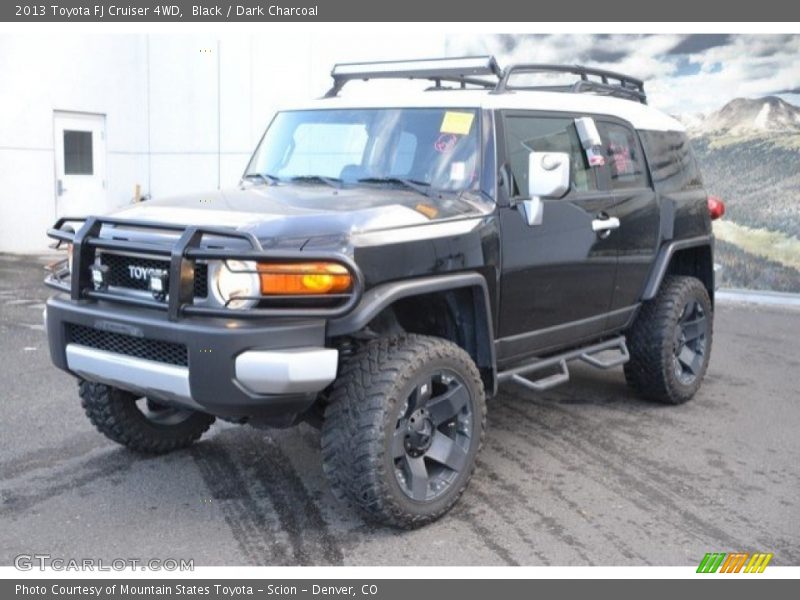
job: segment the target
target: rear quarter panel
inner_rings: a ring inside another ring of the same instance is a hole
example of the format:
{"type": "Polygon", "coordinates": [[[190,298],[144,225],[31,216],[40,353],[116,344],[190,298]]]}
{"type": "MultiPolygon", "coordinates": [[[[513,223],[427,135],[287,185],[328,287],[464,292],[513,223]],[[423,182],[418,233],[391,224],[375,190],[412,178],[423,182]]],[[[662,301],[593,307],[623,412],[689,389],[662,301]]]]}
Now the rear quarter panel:
{"type": "Polygon", "coordinates": [[[640,136],[658,200],[661,217],[660,235],[661,243],[711,234],[711,223],[707,206],[707,193],[703,185],[701,174],[687,135],[683,132],[673,131],[658,131],[640,130],[640,136]]]}

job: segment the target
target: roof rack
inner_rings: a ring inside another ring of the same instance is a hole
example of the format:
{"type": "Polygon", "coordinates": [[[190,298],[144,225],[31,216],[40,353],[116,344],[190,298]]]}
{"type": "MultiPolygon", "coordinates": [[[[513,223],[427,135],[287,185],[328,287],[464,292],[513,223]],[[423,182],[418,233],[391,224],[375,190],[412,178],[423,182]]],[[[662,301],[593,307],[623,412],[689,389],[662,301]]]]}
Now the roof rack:
{"type": "Polygon", "coordinates": [[[643,81],[618,72],[575,65],[533,64],[519,64],[509,66],[500,78],[494,92],[499,94],[514,90],[535,90],[579,93],[586,92],[591,92],[639,101],[645,105],[647,101],[643,81]],[[535,73],[561,73],[577,75],[581,78],[573,84],[569,85],[509,86],[509,80],[514,75],[535,73]],[[589,76],[599,78],[599,81],[590,79],[589,76]]]}
{"type": "Polygon", "coordinates": [[[571,93],[593,93],[612,96],[647,103],[643,81],[620,73],[576,65],[530,64],[511,65],[504,70],[500,68],[494,56],[473,56],[469,57],[336,64],[331,72],[334,83],[325,95],[326,98],[335,97],[348,81],[378,79],[426,79],[434,82],[434,86],[428,90],[453,89],[442,87],[442,82],[455,82],[463,89],[471,85],[500,94],[515,91],[549,91],[571,93]],[[567,85],[514,86],[508,83],[512,76],[533,73],[561,73],[579,75],[578,81],[567,85]]]}
{"type": "Polygon", "coordinates": [[[468,85],[474,85],[487,89],[493,89],[496,85],[495,81],[480,79],[481,76],[494,76],[499,80],[502,76],[502,71],[493,56],[476,56],[470,57],[371,62],[365,63],[344,63],[336,64],[331,73],[334,83],[324,97],[335,97],[346,83],[353,80],[388,79],[426,79],[434,82],[435,89],[440,88],[443,81],[459,83],[463,89],[468,85]]]}

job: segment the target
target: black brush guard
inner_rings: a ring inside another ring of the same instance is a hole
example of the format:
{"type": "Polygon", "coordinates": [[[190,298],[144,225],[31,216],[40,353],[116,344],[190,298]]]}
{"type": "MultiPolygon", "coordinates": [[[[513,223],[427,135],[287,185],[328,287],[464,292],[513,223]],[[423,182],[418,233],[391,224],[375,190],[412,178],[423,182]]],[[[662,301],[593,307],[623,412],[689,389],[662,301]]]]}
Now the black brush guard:
{"type": "Polygon", "coordinates": [[[195,315],[230,318],[307,317],[332,318],[345,315],[357,305],[363,292],[363,276],[353,261],[344,254],[294,251],[266,251],[257,238],[251,233],[223,227],[178,225],[166,223],[102,217],[73,218],[62,217],[46,234],[60,243],[72,243],[72,270],[68,281],[63,274],[51,274],[44,282],[48,286],[70,294],[71,299],[75,301],[90,299],[114,302],[167,311],[169,320],[177,320],[186,315],[195,315]],[[239,260],[283,262],[333,262],[347,268],[353,283],[351,291],[339,294],[326,294],[320,297],[287,295],[261,296],[257,298],[260,302],[279,301],[283,304],[293,301],[340,301],[334,306],[326,306],[301,308],[280,306],[237,309],[193,305],[195,265],[197,260],[239,260]],[[102,290],[95,290],[90,277],[90,266],[95,263],[97,249],[113,251],[137,253],[155,257],[165,257],[169,262],[169,284],[166,302],[102,290]],[[173,245],[131,241],[100,236],[103,226],[119,227],[122,233],[127,229],[140,229],[178,233],[179,237],[173,245]],[[200,245],[205,236],[244,241],[250,246],[246,249],[207,248],[200,245]],[[62,228],[68,224],[84,223],[76,232],[62,228]]]}

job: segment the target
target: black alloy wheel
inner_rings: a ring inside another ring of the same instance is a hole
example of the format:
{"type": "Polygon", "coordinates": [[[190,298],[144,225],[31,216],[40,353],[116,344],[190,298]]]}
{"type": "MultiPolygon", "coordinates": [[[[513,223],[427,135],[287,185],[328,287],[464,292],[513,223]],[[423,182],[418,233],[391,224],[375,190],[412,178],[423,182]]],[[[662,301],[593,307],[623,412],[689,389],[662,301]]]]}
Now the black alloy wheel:
{"type": "Polygon", "coordinates": [[[674,355],[674,364],[676,377],[685,385],[691,385],[701,373],[704,367],[706,350],[706,341],[709,327],[709,323],[702,305],[697,299],[692,298],[684,305],[675,330],[674,355]]]}
{"type": "Polygon", "coordinates": [[[438,497],[448,489],[466,465],[470,445],[472,413],[468,391],[460,377],[452,371],[437,371],[417,384],[401,408],[393,439],[393,455],[397,481],[404,493],[415,501],[430,501],[438,497]]]}
{"type": "Polygon", "coordinates": [[[148,421],[157,426],[163,426],[168,427],[178,425],[188,420],[195,413],[191,410],[168,405],[149,398],[137,400],[137,408],[148,421]]]}

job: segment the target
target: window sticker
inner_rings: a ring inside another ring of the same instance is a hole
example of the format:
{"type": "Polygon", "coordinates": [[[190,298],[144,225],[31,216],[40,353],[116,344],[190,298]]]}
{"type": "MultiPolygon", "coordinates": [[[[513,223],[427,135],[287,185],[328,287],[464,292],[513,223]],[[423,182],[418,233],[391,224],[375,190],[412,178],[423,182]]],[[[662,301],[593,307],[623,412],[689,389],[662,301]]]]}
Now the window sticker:
{"type": "Polygon", "coordinates": [[[442,153],[447,153],[453,150],[456,145],[458,141],[458,137],[453,134],[448,134],[442,133],[437,139],[434,143],[434,148],[437,152],[442,153]]]}
{"type": "Polygon", "coordinates": [[[631,175],[635,174],[635,160],[631,149],[632,147],[631,141],[626,134],[615,131],[609,131],[609,137],[608,150],[612,172],[612,177],[631,175]]]}
{"type": "Polygon", "coordinates": [[[635,173],[634,163],[631,154],[630,148],[626,145],[612,143],[609,146],[609,151],[611,158],[612,171],[615,176],[630,175],[635,173]]]}
{"type": "Polygon", "coordinates": [[[465,179],[466,175],[466,163],[461,161],[457,161],[452,163],[450,167],[450,179],[456,181],[461,181],[465,179]]]}
{"type": "Polygon", "coordinates": [[[588,163],[591,167],[600,167],[605,165],[605,158],[602,153],[600,146],[595,146],[585,150],[586,155],[588,163]]]}
{"type": "Polygon", "coordinates": [[[446,134],[467,135],[470,131],[475,115],[471,113],[446,111],[440,129],[440,133],[446,134]]]}
{"type": "Polygon", "coordinates": [[[420,203],[416,205],[415,209],[429,219],[433,219],[437,216],[439,212],[437,208],[431,205],[424,203],[420,203]]]}

